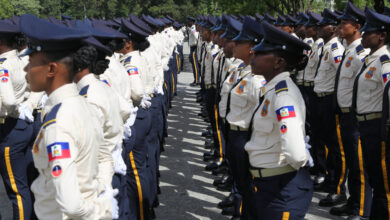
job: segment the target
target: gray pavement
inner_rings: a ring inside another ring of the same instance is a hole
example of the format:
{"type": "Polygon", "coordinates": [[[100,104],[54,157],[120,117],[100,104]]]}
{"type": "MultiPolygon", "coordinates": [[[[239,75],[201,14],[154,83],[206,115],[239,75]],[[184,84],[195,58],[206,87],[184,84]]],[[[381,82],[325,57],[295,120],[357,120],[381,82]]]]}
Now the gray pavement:
{"type": "MultiPolygon", "coordinates": [[[[184,71],[179,75],[177,88],[178,94],[173,101],[168,120],[169,122],[169,135],[166,140],[165,150],[162,154],[160,164],[161,175],[160,182],[162,194],[159,197],[160,205],[156,210],[157,220],[177,220],[175,219],[188,220],[199,219],[204,220],[209,219],[216,220],[230,218],[220,215],[221,210],[217,208],[217,203],[229,193],[217,191],[212,183],[216,177],[205,171],[206,164],[202,159],[203,153],[207,151],[203,148],[204,140],[201,136],[201,133],[208,125],[197,115],[200,111],[200,105],[195,101],[198,88],[188,86],[193,81],[192,70],[186,57],[184,71]]],[[[343,219],[329,215],[329,209],[317,206],[319,199],[326,197],[324,193],[315,193],[308,213],[306,219],[314,220],[343,219]]],[[[0,212],[3,216],[3,220],[7,220],[12,219],[12,214],[11,203],[9,202],[2,183],[0,183],[0,212]]],[[[184,51],[188,53],[188,46],[184,51]]]]}

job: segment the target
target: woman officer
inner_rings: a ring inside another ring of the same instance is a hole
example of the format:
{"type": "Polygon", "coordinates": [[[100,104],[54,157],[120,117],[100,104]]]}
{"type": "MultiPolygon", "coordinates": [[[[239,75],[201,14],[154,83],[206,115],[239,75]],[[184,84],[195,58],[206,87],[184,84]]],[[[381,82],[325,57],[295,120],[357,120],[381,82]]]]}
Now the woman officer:
{"type": "Polygon", "coordinates": [[[265,36],[264,40],[254,48],[255,54],[251,64],[253,73],[257,75],[263,75],[268,83],[261,90],[260,103],[253,113],[250,126],[249,136],[245,148],[249,156],[250,172],[252,176],[253,200],[255,209],[251,213],[256,215],[254,219],[303,219],[310,204],[312,196],[313,188],[309,173],[304,167],[308,162],[310,155],[306,150],[305,137],[305,105],[301,93],[290,77],[290,72],[294,69],[301,70],[306,65],[307,59],[302,50],[309,50],[310,46],[298,39],[280,30],[265,21],[263,25],[265,36]]]}

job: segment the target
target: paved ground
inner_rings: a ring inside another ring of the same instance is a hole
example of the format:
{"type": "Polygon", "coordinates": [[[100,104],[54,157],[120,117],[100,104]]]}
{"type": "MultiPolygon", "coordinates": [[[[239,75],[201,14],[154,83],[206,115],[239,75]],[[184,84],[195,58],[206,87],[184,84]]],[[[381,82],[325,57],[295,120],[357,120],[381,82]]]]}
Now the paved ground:
{"type": "MultiPolygon", "coordinates": [[[[220,211],[217,207],[217,203],[228,193],[218,191],[212,186],[212,182],[216,177],[205,171],[204,168],[206,164],[202,159],[202,154],[207,151],[203,148],[204,140],[201,136],[201,132],[206,128],[207,124],[197,116],[200,110],[200,105],[195,102],[197,88],[190,87],[189,84],[193,80],[191,68],[186,59],[185,71],[179,75],[178,84],[178,95],[172,103],[173,107],[170,112],[169,117],[169,136],[166,140],[165,152],[161,155],[161,184],[160,207],[156,209],[157,220],[174,220],[178,219],[187,220],[200,219],[204,220],[209,219],[216,220],[229,218],[221,215],[220,211]]],[[[339,219],[328,214],[328,209],[318,207],[318,201],[326,195],[315,193],[312,204],[306,218],[312,220],[339,219]]],[[[0,184],[0,212],[3,216],[4,220],[12,219],[12,212],[11,207],[4,189],[3,184],[0,184]]],[[[188,52],[188,48],[185,48],[185,52],[188,52]]]]}

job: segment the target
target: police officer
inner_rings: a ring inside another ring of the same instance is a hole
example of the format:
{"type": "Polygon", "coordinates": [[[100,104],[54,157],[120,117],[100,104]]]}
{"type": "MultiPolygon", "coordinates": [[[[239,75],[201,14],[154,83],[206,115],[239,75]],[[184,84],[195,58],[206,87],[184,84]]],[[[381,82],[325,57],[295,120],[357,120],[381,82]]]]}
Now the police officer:
{"type": "Polygon", "coordinates": [[[189,85],[194,86],[195,86],[199,83],[199,79],[200,75],[198,70],[199,68],[198,63],[198,59],[196,51],[197,42],[199,33],[197,31],[194,23],[196,19],[190,16],[187,19],[187,28],[188,38],[188,42],[190,49],[189,60],[192,66],[194,77],[194,82],[189,85]]]}
{"type": "Polygon", "coordinates": [[[20,32],[18,27],[4,21],[0,21],[0,44],[2,49],[0,51],[0,66],[1,70],[0,77],[0,159],[0,171],[8,196],[12,203],[13,215],[13,219],[30,219],[32,212],[32,202],[28,182],[26,168],[27,170],[27,163],[25,157],[26,151],[32,138],[33,130],[32,123],[34,119],[32,115],[33,108],[24,103],[28,85],[25,78],[26,73],[23,70],[23,62],[19,59],[17,50],[13,49],[14,42],[13,37],[20,32]]]}
{"type": "Polygon", "coordinates": [[[289,76],[293,69],[302,69],[306,63],[305,55],[303,55],[303,50],[310,50],[309,46],[298,39],[278,29],[267,22],[262,22],[266,39],[253,48],[255,56],[252,62],[253,72],[257,75],[263,75],[267,81],[266,85],[262,88],[260,98],[251,120],[249,142],[246,143],[245,148],[249,156],[250,167],[249,171],[252,177],[254,204],[255,219],[303,219],[311,202],[313,187],[309,172],[304,167],[308,162],[310,155],[306,150],[305,137],[305,104],[299,90],[289,76]]]}
{"type": "Polygon", "coordinates": [[[361,43],[361,37],[360,30],[365,20],[364,12],[356,7],[352,3],[348,2],[347,7],[344,13],[341,17],[340,30],[341,37],[346,41],[346,48],[340,65],[337,71],[335,80],[336,118],[340,126],[336,129],[341,136],[340,149],[342,149],[342,175],[338,186],[343,188],[348,177],[348,189],[350,196],[346,204],[341,207],[333,207],[330,211],[331,214],[340,215],[350,215],[350,219],[359,219],[359,216],[368,217],[370,213],[372,192],[368,180],[365,166],[363,162],[363,158],[359,135],[357,120],[351,108],[352,100],[353,80],[360,70],[363,65],[365,56],[369,53],[370,49],[364,49],[361,43]]]}
{"type": "Polygon", "coordinates": [[[389,218],[388,197],[390,195],[388,181],[388,176],[387,161],[389,157],[385,144],[381,142],[381,127],[382,107],[383,89],[390,71],[389,61],[388,38],[387,34],[390,21],[390,17],[379,14],[367,8],[365,11],[366,18],[366,22],[361,31],[364,32],[362,39],[362,47],[370,49],[370,53],[365,59],[363,66],[360,71],[356,76],[353,88],[352,107],[356,113],[360,135],[361,144],[364,161],[366,165],[369,182],[373,190],[373,196],[371,210],[370,219],[385,219],[389,218]]]}
{"type": "Polygon", "coordinates": [[[106,186],[104,191],[99,190],[97,177],[98,169],[98,148],[102,135],[97,122],[84,99],[78,95],[76,86],[71,83],[74,74],[73,55],[81,45],[81,41],[89,36],[87,32],[71,29],[42,20],[32,15],[23,15],[20,22],[23,33],[29,38],[31,48],[27,52],[30,56],[30,62],[26,68],[27,78],[30,83],[32,91],[45,91],[49,96],[43,111],[43,124],[33,148],[34,163],[39,172],[39,176],[34,182],[31,187],[35,197],[34,208],[38,219],[63,219],[67,218],[104,219],[110,219],[114,217],[117,210],[117,205],[114,197],[117,192],[106,186]],[[88,123],[84,123],[87,119],[88,123]]]}
{"type": "Polygon", "coordinates": [[[313,132],[316,132],[321,141],[325,144],[328,150],[327,162],[326,166],[327,170],[326,182],[329,189],[329,193],[326,198],[322,199],[319,204],[321,206],[331,206],[346,202],[345,187],[339,186],[338,184],[343,177],[341,155],[341,139],[336,131],[336,119],[335,119],[333,102],[334,98],[334,88],[336,72],[341,62],[344,51],[344,48],[338,39],[337,34],[338,16],[334,13],[327,9],[325,9],[323,13],[323,18],[319,23],[320,26],[319,35],[324,40],[324,44],[322,52],[322,57],[314,79],[314,88],[315,96],[313,100],[317,108],[312,112],[313,122],[316,128],[313,132]]]}

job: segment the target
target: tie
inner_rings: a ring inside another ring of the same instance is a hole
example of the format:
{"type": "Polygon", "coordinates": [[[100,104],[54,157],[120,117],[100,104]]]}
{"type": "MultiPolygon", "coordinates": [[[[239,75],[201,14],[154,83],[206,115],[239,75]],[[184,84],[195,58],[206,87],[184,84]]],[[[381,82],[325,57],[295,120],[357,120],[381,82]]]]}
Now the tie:
{"type": "Polygon", "coordinates": [[[263,96],[260,96],[259,100],[259,104],[256,108],[252,115],[249,126],[248,134],[247,139],[247,143],[251,138],[252,134],[253,120],[256,113],[258,111],[264,100],[265,95],[264,94],[260,94],[263,96]]]}
{"type": "MultiPolygon", "coordinates": [[[[361,75],[367,67],[366,62],[364,62],[364,64],[359,73],[356,77],[354,81],[353,91],[352,104],[352,109],[356,114],[357,110],[356,108],[357,106],[357,97],[358,85],[358,81],[361,75]]],[[[368,56],[367,54],[366,58],[368,56]]]]}
{"type": "Polygon", "coordinates": [[[320,65],[321,65],[323,54],[324,50],[323,52],[323,46],[321,49],[321,53],[319,57],[319,62],[317,68],[316,67],[315,78],[317,76],[320,65]]]}

